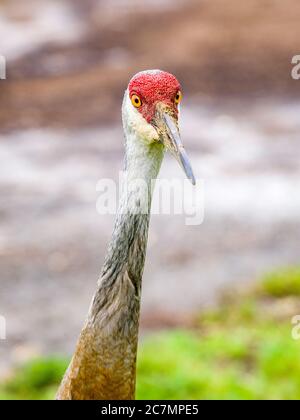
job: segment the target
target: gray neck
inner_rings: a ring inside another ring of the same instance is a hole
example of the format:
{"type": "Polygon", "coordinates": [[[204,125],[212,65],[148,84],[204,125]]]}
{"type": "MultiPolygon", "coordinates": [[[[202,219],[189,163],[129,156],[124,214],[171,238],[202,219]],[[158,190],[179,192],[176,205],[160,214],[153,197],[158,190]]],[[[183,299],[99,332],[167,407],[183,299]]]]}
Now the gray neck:
{"type": "Polygon", "coordinates": [[[146,250],[153,186],[159,170],[163,153],[162,149],[158,144],[156,147],[145,145],[141,145],[144,146],[144,152],[142,147],[138,150],[135,156],[125,156],[125,174],[122,192],[115,224],[104,265],[102,276],[110,272],[114,278],[126,265],[130,276],[138,288],[140,282],[144,265],[146,250]]]}
{"type": "Polygon", "coordinates": [[[141,283],[146,251],[151,201],[152,196],[151,181],[156,178],[160,167],[163,155],[163,147],[158,143],[148,143],[136,137],[135,130],[130,130],[125,124],[126,140],[126,149],[125,170],[127,174],[127,187],[123,191],[112,237],[86,323],[80,335],[74,355],[57,395],[57,399],[101,399],[105,400],[116,399],[133,399],[135,394],[136,362],[139,323],[141,283]],[[142,213],[134,211],[136,203],[149,203],[142,213]],[[139,179],[143,180],[149,188],[140,187],[139,179]]]}
{"type": "MultiPolygon", "coordinates": [[[[121,197],[111,240],[109,246],[98,284],[98,288],[95,298],[98,294],[97,302],[106,300],[114,299],[114,296],[109,296],[114,290],[116,284],[126,271],[135,289],[135,294],[138,299],[140,298],[141,283],[146,253],[152,194],[155,180],[158,174],[161,164],[164,151],[162,145],[158,143],[146,144],[133,133],[127,133],[126,144],[125,165],[124,170],[125,174],[121,197]]],[[[94,313],[99,313],[99,306],[95,311],[91,308],[94,313]]]]}

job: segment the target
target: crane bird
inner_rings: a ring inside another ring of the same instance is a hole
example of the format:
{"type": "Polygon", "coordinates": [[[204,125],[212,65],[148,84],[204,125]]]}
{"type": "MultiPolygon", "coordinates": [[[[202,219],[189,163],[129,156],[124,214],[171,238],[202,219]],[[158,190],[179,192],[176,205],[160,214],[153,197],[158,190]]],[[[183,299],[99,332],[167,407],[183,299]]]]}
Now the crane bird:
{"type": "Polygon", "coordinates": [[[145,258],[150,214],[150,205],[146,212],[133,211],[140,202],[147,200],[151,204],[152,192],[151,181],[156,179],[166,149],[170,151],[180,163],[187,177],[195,184],[195,178],[180,137],[178,125],[179,104],[182,97],[180,84],[174,75],[160,70],[148,70],[136,74],[130,81],[123,100],[122,115],[125,138],[125,170],[127,187],[121,196],[112,237],[97,286],[96,292],[92,300],[87,319],[79,337],[74,355],[64,376],[56,397],[60,400],[127,400],[135,398],[136,364],[139,323],[141,284],[145,258]],[[141,179],[148,185],[148,190],[136,188],[136,179],[141,179]]]}

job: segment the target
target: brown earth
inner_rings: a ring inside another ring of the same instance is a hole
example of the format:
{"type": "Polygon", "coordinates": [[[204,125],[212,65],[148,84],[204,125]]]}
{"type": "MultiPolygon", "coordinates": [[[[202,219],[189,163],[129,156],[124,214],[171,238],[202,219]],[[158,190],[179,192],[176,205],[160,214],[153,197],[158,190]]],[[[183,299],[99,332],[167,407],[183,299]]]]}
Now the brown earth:
{"type": "Polygon", "coordinates": [[[292,56],[299,53],[300,22],[300,3],[296,0],[250,0],[243,2],[238,0],[188,1],[177,7],[151,10],[148,3],[148,8],[128,9],[113,13],[106,8],[99,9],[99,1],[91,0],[84,2],[71,2],[75,12],[88,23],[88,32],[77,41],[70,44],[50,44],[8,64],[8,81],[1,82],[0,97],[0,126],[2,130],[37,126],[70,127],[94,125],[100,122],[111,122],[118,116],[121,99],[129,77],[139,70],[147,68],[162,68],[175,73],[183,83],[184,91],[190,94],[201,94],[207,96],[299,96],[299,85],[290,77],[292,56]]]}

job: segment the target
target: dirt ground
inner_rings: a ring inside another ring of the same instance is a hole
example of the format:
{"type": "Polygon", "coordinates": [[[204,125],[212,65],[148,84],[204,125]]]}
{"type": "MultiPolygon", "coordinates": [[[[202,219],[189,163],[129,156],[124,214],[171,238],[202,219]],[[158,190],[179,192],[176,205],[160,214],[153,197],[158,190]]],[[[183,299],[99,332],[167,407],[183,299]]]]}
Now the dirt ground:
{"type": "Polygon", "coordinates": [[[29,0],[29,4],[38,4],[36,13],[29,14],[28,1],[21,5],[19,1],[6,2],[6,14],[16,26],[21,24],[35,48],[28,51],[28,44],[23,45],[26,55],[13,53],[14,42],[10,48],[5,48],[7,41],[4,33],[0,42],[0,48],[15,58],[8,64],[8,80],[0,88],[0,130],[8,130],[36,126],[67,127],[89,126],[118,119],[120,101],[129,77],[139,70],[149,68],[161,68],[175,73],[182,82],[184,92],[190,95],[201,94],[206,97],[234,96],[261,97],[280,95],[299,96],[299,89],[291,78],[291,58],[299,52],[300,21],[300,3],[296,0],[250,0],[243,2],[236,0],[222,0],[142,2],[123,0],[111,2],[95,0],[52,1],[52,8],[44,10],[42,5],[50,2],[29,0]],[[41,23],[53,27],[53,33],[40,28],[41,23]],[[38,38],[45,41],[39,45],[38,38]]]}
{"type": "MultiPolygon", "coordinates": [[[[300,208],[299,135],[299,120],[300,102],[248,104],[247,116],[241,115],[239,107],[220,102],[211,108],[194,104],[185,108],[182,117],[182,131],[197,178],[204,181],[204,222],[198,226],[186,226],[184,215],[152,215],[147,259],[143,283],[142,312],[142,330],[190,325],[193,316],[205,306],[215,304],[224,291],[234,293],[238,288],[255,280],[263,273],[277,266],[299,263],[300,208]]],[[[104,178],[117,179],[122,163],[121,126],[106,128],[55,131],[35,129],[13,132],[0,139],[1,178],[0,183],[0,254],[1,276],[0,312],[7,318],[7,340],[0,343],[1,369],[32,355],[57,352],[70,354],[85,317],[105,253],[113,225],[114,215],[100,215],[95,211],[98,194],[96,190],[97,180],[104,178]]],[[[181,176],[181,170],[176,162],[167,155],[160,176],[169,178],[181,176]]]]}
{"type": "MultiPolygon", "coordinates": [[[[295,0],[280,1],[263,0],[165,1],[130,1],[30,0],[22,2],[1,0],[0,5],[0,53],[8,58],[7,80],[0,82],[0,313],[7,319],[7,340],[0,342],[0,371],[36,354],[71,352],[85,317],[112,230],[114,216],[96,214],[97,181],[102,178],[116,179],[122,166],[123,142],[120,118],[120,102],[129,77],[139,69],[162,68],[175,73],[182,82],[184,94],[182,110],[182,135],[197,177],[204,182],[204,222],[198,226],[186,226],[184,216],[154,215],[151,222],[148,252],[143,283],[142,330],[190,325],[194,315],[206,306],[216,304],[224,291],[234,293],[237,288],[253,281],[266,271],[282,265],[299,263],[300,207],[299,133],[300,129],[299,82],[291,78],[291,57],[299,52],[299,34],[300,3],[295,0]]],[[[182,176],[177,163],[167,156],[160,176],[168,178],[182,176]]]]}

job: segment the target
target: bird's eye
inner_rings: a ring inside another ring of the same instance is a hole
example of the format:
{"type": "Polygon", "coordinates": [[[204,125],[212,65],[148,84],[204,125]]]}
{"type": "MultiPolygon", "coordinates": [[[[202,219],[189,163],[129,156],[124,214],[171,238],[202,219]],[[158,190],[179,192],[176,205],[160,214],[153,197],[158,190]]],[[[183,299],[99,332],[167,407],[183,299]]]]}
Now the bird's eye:
{"type": "Polygon", "coordinates": [[[142,104],[141,99],[135,94],[134,93],[131,97],[131,101],[134,107],[139,108],[142,104]]]}
{"type": "Polygon", "coordinates": [[[180,103],[182,99],[182,95],[181,91],[178,91],[175,97],[175,103],[178,104],[180,103]]]}

